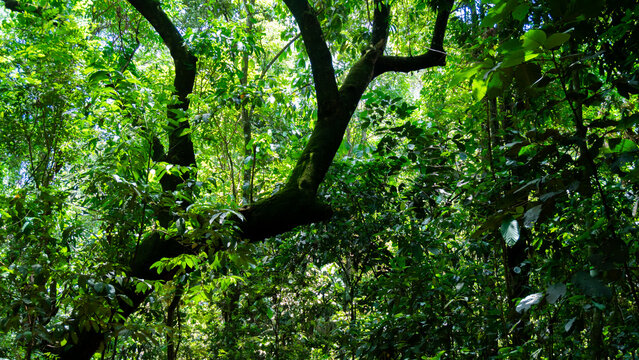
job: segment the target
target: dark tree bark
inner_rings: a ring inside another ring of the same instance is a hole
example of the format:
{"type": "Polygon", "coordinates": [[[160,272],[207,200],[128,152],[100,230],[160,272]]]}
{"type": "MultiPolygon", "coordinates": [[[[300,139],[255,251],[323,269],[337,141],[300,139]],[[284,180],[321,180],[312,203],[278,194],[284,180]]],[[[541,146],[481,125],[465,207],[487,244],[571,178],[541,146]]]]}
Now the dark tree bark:
{"type": "Polygon", "coordinates": [[[166,313],[167,313],[165,322],[168,329],[166,336],[167,346],[167,360],[176,360],[179,349],[179,341],[176,342],[176,338],[180,335],[176,336],[176,330],[175,328],[179,318],[179,308],[182,297],[184,286],[183,284],[179,284],[176,289],[171,302],[167,308],[166,313]]]}

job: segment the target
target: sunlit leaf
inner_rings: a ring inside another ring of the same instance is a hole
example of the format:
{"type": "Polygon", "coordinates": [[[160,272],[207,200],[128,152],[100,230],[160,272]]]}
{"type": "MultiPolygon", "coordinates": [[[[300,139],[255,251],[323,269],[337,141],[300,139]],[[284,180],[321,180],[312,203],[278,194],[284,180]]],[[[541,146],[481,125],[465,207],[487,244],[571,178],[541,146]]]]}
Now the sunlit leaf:
{"type": "Polygon", "coordinates": [[[546,49],[553,49],[557,48],[567,41],[570,37],[570,34],[566,33],[554,33],[549,37],[545,40],[544,44],[543,44],[546,49]]]}
{"type": "Polygon", "coordinates": [[[519,226],[517,220],[513,219],[505,219],[502,223],[500,230],[502,236],[507,246],[511,246],[515,245],[518,241],[520,237],[519,226]]]}
{"type": "Polygon", "coordinates": [[[456,86],[460,84],[462,82],[467,80],[471,78],[475,75],[483,68],[482,64],[477,64],[466,70],[459,72],[455,73],[451,82],[450,86],[456,86]]]}
{"type": "Polygon", "coordinates": [[[480,100],[484,98],[486,94],[488,87],[488,85],[486,81],[479,79],[475,78],[472,84],[472,89],[475,99],[480,100]]]}
{"type": "Polygon", "coordinates": [[[523,46],[525,49],[532,50],[543,46],[546,40],[546,35],[544,31],[536,29],[532,29],[525,33],[522,37],[524,41],[523,46]]]}
{"type": "Polygon", "coordinates": [[[538,304],[544,297],[543,293],[535,293],[527,296],[520,300],[516,307],[516,311],[522,313],[520,312],[525,312],[529,310],[532,306],[538,304]]]}

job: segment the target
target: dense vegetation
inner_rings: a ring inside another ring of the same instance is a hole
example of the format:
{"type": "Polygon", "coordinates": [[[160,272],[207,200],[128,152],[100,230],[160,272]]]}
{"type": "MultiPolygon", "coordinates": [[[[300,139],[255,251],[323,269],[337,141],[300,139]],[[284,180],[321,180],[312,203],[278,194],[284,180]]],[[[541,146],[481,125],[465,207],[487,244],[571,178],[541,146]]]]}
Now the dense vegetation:
{"type": "Polygon", "coordinates": [[[0,359],[544,359],[636,359],[639,355],[639,138],[639,5],[633,0],[317,0],[163,0],[3,0],[0,19],[0,359]]]}

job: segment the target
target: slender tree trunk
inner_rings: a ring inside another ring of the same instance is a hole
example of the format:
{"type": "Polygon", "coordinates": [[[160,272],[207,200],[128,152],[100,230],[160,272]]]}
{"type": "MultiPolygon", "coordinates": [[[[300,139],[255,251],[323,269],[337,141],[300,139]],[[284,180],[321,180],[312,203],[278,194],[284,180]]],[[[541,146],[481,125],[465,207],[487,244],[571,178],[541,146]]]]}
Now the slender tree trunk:
{"type": "Polygon", "coordinates": [[[176,338],[179,337],[179,334],[176,330],[176,326],[177,320],[179,316],[179,307],[182,297],[184,285],[178,283],[176,290],[174,294],[171,302],[167,308],[166,324],[167,328],[166,340],[167,346],[167,360],[176,360],[177,358],[178,346],[176,342],[176,338]]]}
{"type": "Polygon", "coordinates": [[[602,312],[595,308],[593,313],[591,325],[590,330],[590,347],[591,359],[596,360],[600,360],[607,359],[607,357],[603,339],[603,319],[602,312]]]}
{"type": "MultiPolygon", "coordinates": [[[[252,203],[252,165],[255,161],[254,152],[251,145],[252,133],[251,117],[252,113],[249,110],[248,106],[250,98],[243,94],[241,109],[241,120],[243,131],[243,142],[242,181],[242,204],[246,205],[252,203]]],[[[242,57],[242,69],[243,75],[240,81],[242,88],[246,89],[248,85],[249,59],[251,52],[246,48],[242,57]]],[[[253,20],[252,9],[255,1],[243,0],[247,15],[246,21],[247,33],[251,34],[253,30],[253,20]]]]}

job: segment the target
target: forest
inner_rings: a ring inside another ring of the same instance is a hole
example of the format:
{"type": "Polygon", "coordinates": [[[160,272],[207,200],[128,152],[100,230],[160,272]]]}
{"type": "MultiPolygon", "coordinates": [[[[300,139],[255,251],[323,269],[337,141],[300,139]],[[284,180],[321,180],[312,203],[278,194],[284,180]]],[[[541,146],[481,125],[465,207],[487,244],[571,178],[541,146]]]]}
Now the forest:
{"type": "Polygon", "coordinates": [[[639,359],[639,2],[625,0],[1,0],[0,11],[0,359],[120,360],[126,359],[639,359]]]}

